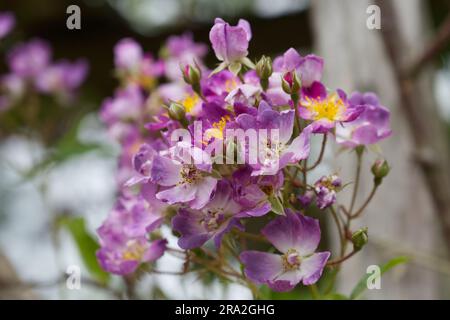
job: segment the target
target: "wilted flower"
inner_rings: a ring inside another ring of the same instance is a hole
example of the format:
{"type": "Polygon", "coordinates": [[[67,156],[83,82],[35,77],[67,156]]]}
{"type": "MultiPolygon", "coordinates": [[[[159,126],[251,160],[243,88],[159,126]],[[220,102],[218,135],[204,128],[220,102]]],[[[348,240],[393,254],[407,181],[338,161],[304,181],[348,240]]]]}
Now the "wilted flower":
{"type": "Polygon", "coordinates": [[[317,206],[322,210],[328,207],[336,202],[336,192],[341,188],[342,184],[342,180],[338,176],[334,175],[324,176],[319,179],[314,185],[317,198],[317,206]]]}

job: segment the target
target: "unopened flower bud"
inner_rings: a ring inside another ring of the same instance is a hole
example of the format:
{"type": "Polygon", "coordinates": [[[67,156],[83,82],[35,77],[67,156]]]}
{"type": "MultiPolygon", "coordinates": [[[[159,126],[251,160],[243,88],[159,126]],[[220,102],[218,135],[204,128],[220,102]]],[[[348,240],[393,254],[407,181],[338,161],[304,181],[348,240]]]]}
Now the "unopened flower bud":
{"type": "Polygon", "coordinates": [[[375,162],[372,166],[371,170],[374,176],[374,181],[376,185],[382,184],[381,183],[383,178],[387,176],[390,170],[390,169],[389,165],[387,161],[383,159],[379,159],[375,161],[375,162]]]}
{"type": "Polygon", "coordinates": [[[171,119],[179,121],[183,120],[185,117],[185,110],[184,106],[178,103],[174,102],[172,102],[169,107],[168,112],[169,115],[171,119]]]}
{"type": "Polygon", "coordinates": [[[192,85],[196,85],[200,82],[201,76],[201,71],[199,67],[197,66],[187,65],[183,68],[182,69],[182,73],[184,81],[188,84],[192,85]]]}
{"type": "Polygon", "coordinates": [[[290,95],[297,94],[301,87],[301,82],[296,72],[294,71],[293,71],[285,73],[282,77],[282,87],[283,91],[290,95]]]}
{"type": "Polygon", "coordinates": [[[262,56],[260,60],[257,62],[256,67],[256,72],[260,79],[268,80],[267,79],[271,76],[273,71],[271,58],[270,57],[262,56]]]}
{"type": "Polygon", "coordinates": [[[351,238],[355,252],[361,250],[364,245],[367,244],[368,240],[368,233],[367,235],[368,228],[367,227],[363,228],[362,228],[353,233],[351,238]]]}

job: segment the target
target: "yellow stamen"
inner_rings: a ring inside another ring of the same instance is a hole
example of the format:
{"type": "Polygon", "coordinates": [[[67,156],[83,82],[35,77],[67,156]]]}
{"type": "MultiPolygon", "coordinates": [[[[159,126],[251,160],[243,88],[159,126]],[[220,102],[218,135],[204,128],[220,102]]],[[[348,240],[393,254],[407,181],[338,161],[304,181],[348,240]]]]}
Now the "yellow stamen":
{"type": "Polygon", "coordinates": [[[197,94],[193,93],[194,94],[189,94],[182,100],[181,104],[185,107],[185,111],[189,114],[198,103],[199,102],[199,98],[197,94]]]}
{"type": "Polygon", "coordinates": [[[345,106],[343,102],[336,93],[330,95],[324,99],[312,99],[306,96],[306,101],[302,103],[308,110],[314,114],[314,120],[327,119],[331,121],[335,121],[338,120],[345,109],[345,106]]]}
{"type": "Polygon", "coordinates": [[[235,79],[231,78],[233,79],[230,79],[226,80],[225,85],[225,90],[228,92],[230,92],[235,89],[238,85],[238,84],[235,80],[235,79]]]}
{"type": "Polygon", "coordinates": [[[148,89],[152,89],[156,84],[156,79],[147,75],[143,74],[142,74],[138,76],[137,81],[142,87],[148,89]]]}
{"type": "Polygon", "coordinates": [[[142,257],[145,252],[145,248],[139,243],[133,240],[127,243],[127,250],[123,253],[122,258],[125,260],[141,260],[142,257]]]}
{"type": "Polygon", "coordinates": [[[224,115],[219,121],[212,124],[212,128],[208,129],[205,133],[206,139],[208,141],[212,138],[222,139],[223,141],[224,135],[224,130],[226,126],[227,123],[230,119],[229,115],[224,115]]]}

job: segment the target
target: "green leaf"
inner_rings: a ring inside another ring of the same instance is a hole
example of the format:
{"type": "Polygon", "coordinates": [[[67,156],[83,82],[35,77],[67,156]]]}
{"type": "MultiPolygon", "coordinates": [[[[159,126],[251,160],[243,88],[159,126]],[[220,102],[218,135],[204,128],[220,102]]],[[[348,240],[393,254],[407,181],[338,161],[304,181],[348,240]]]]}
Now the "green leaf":
{"type": "Polygon", "coordinates": [[[324,296],[323,295],[323,299],[328,300],[350,300],[348,299],[350,298],[343,294],[335,292],[336,293],[331,293],[324,296]]]}
{"type": "Polygon", "coordinates": [[[69,231],[75,242],[77,246],[80,255],[82,259],[84,264],[93,277],[102,283],[105,284],[109,281],[109,274],[102,269],[98,263],[95,253],[99,249],[99,245],[94,238],[86,229],[85,220],[81,217],[68,218],[63,218],[62,225],[69,231]]]}
{"type": "MultiPolygon", "coordinates": [[[[367,274],[362,277],[362,278],[351,292],[350,299],[358,299],[367,288],[367,280],[371,275],[372,274],[367,274]]],[[[380,276],[397,265],[405,263],[409,260],[409,258],[404,256],[400,256],[395,258],[394,258],[387,262],[387,263],[380,267],[380,276]]]]}
{"type": "Polygon", "coordinates": [[[271,204],[271,208],[273,212],[279,215],[283,215],[285,214],[283,205],[278,197],[274,195],[271,195],[268,200],[271,204]]]}

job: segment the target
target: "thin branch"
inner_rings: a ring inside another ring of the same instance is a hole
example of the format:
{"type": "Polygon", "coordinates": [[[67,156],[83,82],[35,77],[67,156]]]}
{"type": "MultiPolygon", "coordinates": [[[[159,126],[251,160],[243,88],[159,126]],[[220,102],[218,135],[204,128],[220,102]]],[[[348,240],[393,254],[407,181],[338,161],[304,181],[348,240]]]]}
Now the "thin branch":
{"type": "Polygon", "coordinates": [[[370,202],[374,196],[377,190],[378,187],[375,183],[370,194],[364,203],[350,218],[350,219],[354,219],[360,216],[362,212],[364,212],[365,209],[370,202]]]}
{"type": "MultiPolygon", "coordinates": [[[[376,4],[380,6],[384,15],[384,20],[391,22],[382,28],[381,33],[387,53],[392,65],[400,92],[400,105],[407,119],[417,152],[417,162],[425,179],[426,185],[433,200],[436,215],[439,219],[448,250],[450,251],[450,199],[447,194],[450,187],[450,171],[448,165],[449,156],[448,140],[445,134],[444,128],[438,115],[435,106],[431,107],[424,113],[424,103],[431,103],[423,98],[424,89],[419,86],[415,79],[403,77],[403,67],[402,63],[407,50],[397,22],[396,11],[391,1],[376,0],[376,4]]],[[[436,43],[429,52],[437,52],[442,42],[447,36],[448,31],[440,31],[436,43]]],[[[448,18],[440,30],[446,30],[450,27],[448,18]]],[[[422,59],[425,63],[433,54],[424,54],[422,59]]]]}
{"type": "Polygon", "coordinates": [[[350,207],[348,211],[350,214],[351,215],[353,211],[359,186],[361,172],[362,158],[362,153],[358,153],[357,151],[357,166],[356,171],[355,182],[352,195],[350,207]]]}
{"type": "Polygon", "coordinates": [[[262,236],[245,232],[238,230],[233,230],[233,232],[237,234],[239,236],[247,238],[247,239],[256,241],[261,242],[268,243],[268,240],[262,236]]]}
{"type": "Polygon", "coordinates": [[[436,35],[433,39],[428,45],[422,53],[411,65],[406,71],[403,75],[404,78],[412,78],[418,75],[423,68],[439,54],[446,48],[450,41],[450,14],[448,14],[445,20],[439,29],[436,35]]]}
{"type": "Polygon", "coordinates": [[[338,265],[352,257],[357,251],[354,250],[345,256],[335,260],[332,260],[328,261],[326,265],[329,266],[331,266],[338,265]]]}

